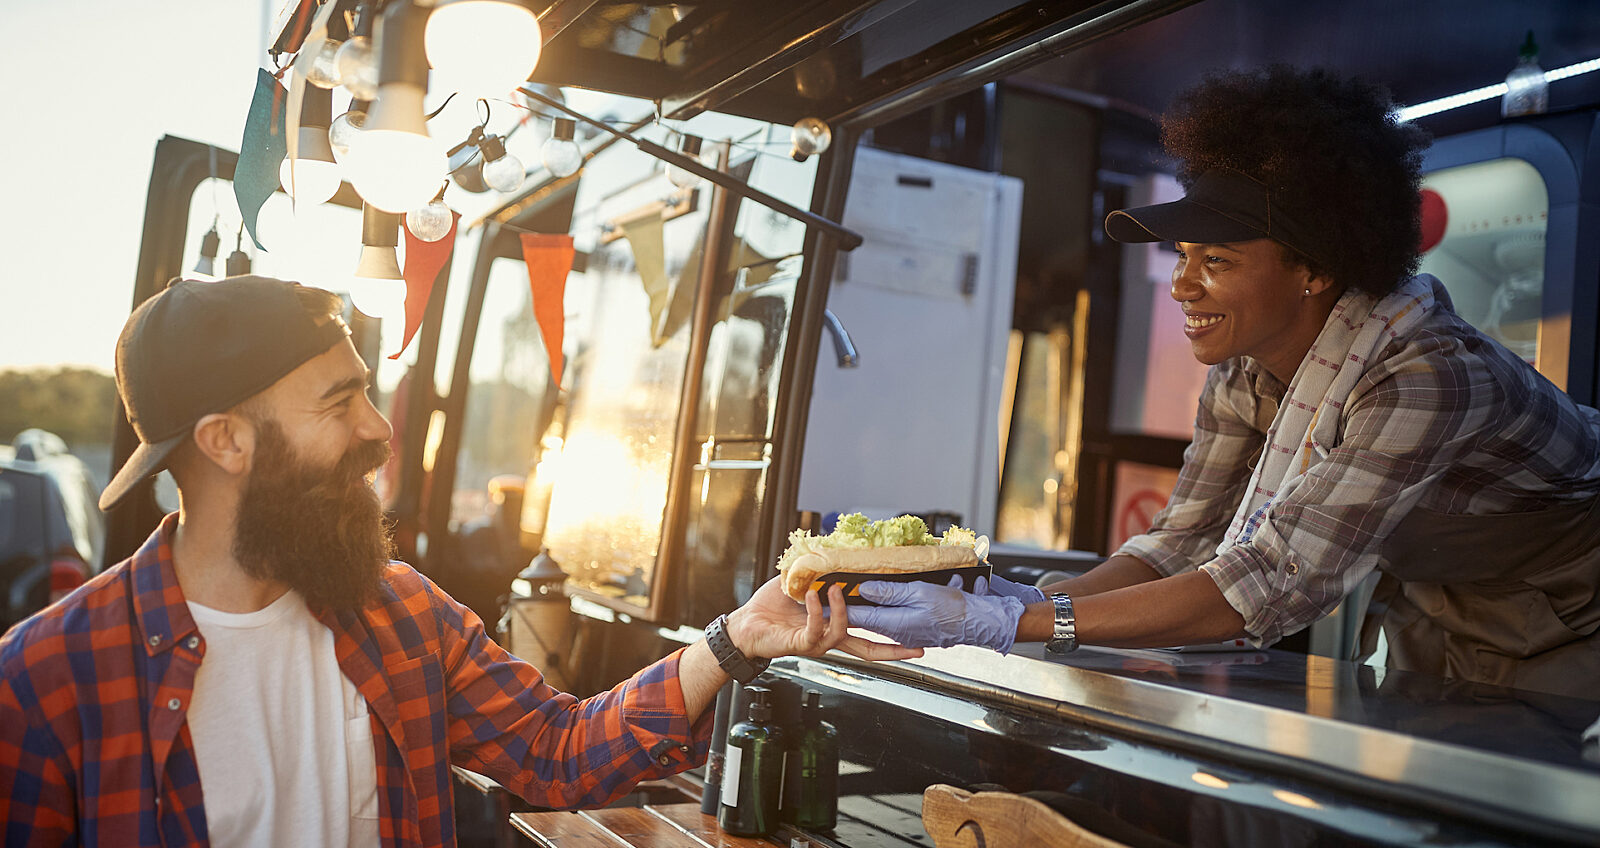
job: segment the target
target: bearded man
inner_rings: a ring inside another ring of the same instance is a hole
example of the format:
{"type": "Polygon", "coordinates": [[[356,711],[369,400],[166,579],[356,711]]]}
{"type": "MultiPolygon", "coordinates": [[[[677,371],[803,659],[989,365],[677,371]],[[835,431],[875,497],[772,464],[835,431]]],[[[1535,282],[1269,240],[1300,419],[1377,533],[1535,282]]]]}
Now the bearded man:
{"type": "Polygon", "coordinates": [[[546,686],[539,672],[490,641],[479,618],[391,554],[381,508],[368,477],[387,460],[392,429],[365,394],[370,375],[349,339],[337,296],[295,283],[243,276],[213,283],[177,281],[133,312],[116,346],[118,391],[141,444],[102,495],[101,507],[113,508],[138,482],[166,467],[177,481],[181,502],[137,553],[9,632],[0,643],[0,821],[7,845],[453,845],[451,762],[488,774],[536,804],[564,808],[605,805],[640,781],[692,768],[705,757],[711,727],[706,707],[730,676],[748,681],[776,655],[819,655],[836,646],[866,659],[905,658],[921,651],[851,638],[841,595],[794,604],[770,581],[746,605],[708,626],[707,639],[674,653],[608,692],[582,701],[546,686]]]}

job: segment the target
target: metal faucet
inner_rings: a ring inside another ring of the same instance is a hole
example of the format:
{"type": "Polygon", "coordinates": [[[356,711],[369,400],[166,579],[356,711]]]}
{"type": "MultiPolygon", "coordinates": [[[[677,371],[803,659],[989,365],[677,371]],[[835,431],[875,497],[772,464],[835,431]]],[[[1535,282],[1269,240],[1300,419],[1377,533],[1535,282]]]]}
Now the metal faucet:
{"type": "Polygon", "coordinates": [[[849,334],[838,317],[829,309],[825,309],[823,318],[827,329],[831,336],[836,355],[838,368],[853,368],[859,365],[858,355],[849,334]]]}

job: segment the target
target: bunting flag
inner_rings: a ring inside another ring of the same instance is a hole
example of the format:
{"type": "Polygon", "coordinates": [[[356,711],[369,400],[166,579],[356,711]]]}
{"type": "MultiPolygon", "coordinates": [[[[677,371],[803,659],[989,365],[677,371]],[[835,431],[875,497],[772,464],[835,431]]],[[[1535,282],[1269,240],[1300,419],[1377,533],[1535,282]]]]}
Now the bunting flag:
{"type": "Polygon", "coordinates": [[[575,253],[572,235],[539,234],[526,233],[520,235],[524,259],[529,275],[533,311],[546,347],[552,375],[552,386],[560,388],[563,363],[562,348],[564,328],[564,291],[575,253]]]}
{"type": "Polygon", "coordinates": [[[653,345],[659,346],[660,342],[655,337],[671,297],[671,282],[666,275],[663,224],[663,218],[659,211],[621,222],[620,227],[634,254],[635,267],[647,296],[653,345]]]}
{"type": "Polygon", "coordinates": [[[260,209],[279,186],[279,167],[287,153],[285,117],[288,95],[283,86],[266,70],[258,69],[256,88],[248,113],[233,182],[234,193],[243,222],[257,248],[265,250],[256,232],[260,209]]]}
{"type": "Polygon", "coordinates": [[[405,261],[401,272],[406,284],[404,333],[400,350],[388,357],[396,361],[404,352],[420,327],[435,282],[452,254],[460,215],[452,210],[452,223],[446,235],[433,243],[415,237],[407,227],[401,226],[405,239],[405,261]]]}
{"type": "Polygon", "coordinates": [[[665,310],[658,316],[653,316],[652,335],[653,346],[658,348],[689,322],[702,264],[701,256],[705,233],[703,229],[696,235],[696,240],[671,287],[670,299],[665,310]]]}

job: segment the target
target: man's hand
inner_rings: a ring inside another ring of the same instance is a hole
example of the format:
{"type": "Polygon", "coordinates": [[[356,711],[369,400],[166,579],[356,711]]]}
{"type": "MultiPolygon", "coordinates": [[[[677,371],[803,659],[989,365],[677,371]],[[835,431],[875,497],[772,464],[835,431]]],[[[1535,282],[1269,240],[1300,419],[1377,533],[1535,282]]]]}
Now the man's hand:
{"type": "Polygon", "coordinates": [[[904,645],[922,647],[947,647],[959,644],[979,645],[1004,653],[1010,650],[1016,637],[1019,620],[1025,608],[1024,602],[1014,597],[970,594],[958,589],[956,577],[949,586],[920,582],[899,583],[883,581],[864,582],[858,587],[861,597],[884,606],[859,608],[856,612],[856,625],[889,637],[904,645]]]}
{"type": "Polygon", "coordinates": [[[780,578],[774,577],[758,589],[747,603],[729,615],[728,636],[746,656],[753,658],[771,658],[792,655],[819,656],[835,648],[863,659],[876,661],[904,659],[921,656],[922,649],[871,641],[847,634],[850,623],[841,588],[836,585],[829,589],[829,609],[825,612],[816,590],[808,590],[804,605],[797,604],[782,591],[780,578]]]}

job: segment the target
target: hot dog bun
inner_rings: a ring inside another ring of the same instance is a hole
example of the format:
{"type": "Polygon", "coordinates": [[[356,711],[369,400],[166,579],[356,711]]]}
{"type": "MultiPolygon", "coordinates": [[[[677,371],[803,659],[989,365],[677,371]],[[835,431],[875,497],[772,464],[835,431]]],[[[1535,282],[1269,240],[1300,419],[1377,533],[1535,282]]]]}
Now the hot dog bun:
{"type": "Polygon", "coordinates": [[[963,545],[910,545],[866,548],[837,548],[808,551],[790,560],[782,570],[783,588],[786,594],[795,600],[803,602],[806,591],[817,579],[829,573],[840,572],[859,574],[920,572],[972,566],[980,561],[974,548],[963,545]]]}

